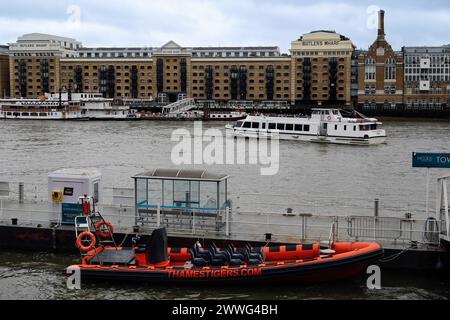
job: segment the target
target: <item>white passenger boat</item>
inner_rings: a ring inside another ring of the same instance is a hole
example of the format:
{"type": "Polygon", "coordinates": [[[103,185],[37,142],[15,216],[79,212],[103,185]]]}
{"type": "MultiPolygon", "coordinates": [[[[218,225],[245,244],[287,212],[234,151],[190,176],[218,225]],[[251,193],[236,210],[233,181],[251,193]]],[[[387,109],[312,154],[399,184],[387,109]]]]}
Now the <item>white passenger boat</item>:
{"type": "Polygon", "coordinates": [[[247,114],[246,112],[238,111],[215,111],[211,112],[208,112],[204,118],[206,119],[204,120],[215,121],[234,121],[244,119],[246,118],[247,114]]]}
{"type": "Polygon", "coordinates": [[[45,97],[41,97],[37,99],[6,99],[0,100],[0,119],[15,119],[38,120],[87,120],[88,118],[83,113],[79,101],[63,101],[59,98],[55,99],[53,98],[49,99],[45,97]]]}
{"type": "Polygon", "coordinates": [[[338,109],[312,109],[312,116],[273,117],[261,115],[253,116],[249,116],[244,120],[238,121],[233,125],[227,125],[226,130],[227,136],[251,138],[273,138],[277,137],[281,140],[294,140],[321,143],[348,144],[353,145],[367,145],[380,144],[386,142],[386,131],[380,128],[382,123],[374,118],[368,118],[358,112],[354,112],[352,116],[343,116],[342,112],[338,109]]]}
{"type": "Polygon", "coordinates": [[[0,100],[0,119],[18,119],[41,120],[135,120],[140,118],[140,114],[134,112],[127,106],[117,106],[113,105],[113,99],[104,98],[101,93],[55,93],[51,94],[46,94],[36,99],[4,99],[0,100]]]}
{"type": "MultiPolygon", "coordinates": [[[[140,118],[140,114],[132,111],[129,106],[115,105],[113,99],[103,97],[102,93],[72,93],[69,98],[69,93],[62,93],[62,101],[76,101],[80,103],[82,114],[91,120],[131,120],[140,118]]],[[[51,99],[58,98],[60,94],[55,94],[45,95],[51,99]]]]}

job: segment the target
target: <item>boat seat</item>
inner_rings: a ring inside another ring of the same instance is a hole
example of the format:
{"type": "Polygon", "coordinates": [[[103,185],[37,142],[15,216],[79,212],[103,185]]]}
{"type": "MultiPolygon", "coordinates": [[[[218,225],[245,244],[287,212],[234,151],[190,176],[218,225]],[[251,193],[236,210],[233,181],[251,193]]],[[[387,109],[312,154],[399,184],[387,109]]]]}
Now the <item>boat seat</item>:
{"type": "Polygon", "coordinates": [[[212,243],[211,244],[211,250],[214,250],[215,253],[223,253],[227,250],[221,249],[220,250],[214,242],[212,243]]]}
{"type": "Polygon", "coordinates": [[[226,262],[226,260],[220,259],[212,259],[210,263],[212,267],[213,266],[224,266],[226,262]]]}
{"type": "Polygon", "coordinates": [[[245,255],[242,253],[238,253],[234,247],[230,244],[227,247],[232,259],[236,259],[245,260],[245,255]]]}
{"type": "Polygon", "coordinates": [[[250,265],[258,265],[262,263],[262,261],[255,259],[248,259],[247,264],[250,265]]]}
{"type": "Polygon", "coordinates": [[[212,260],[213,256],[210,251],[204,250],[199,250],[199,249],[195,244],[192,249],[193,252],[195,257],[197,257],[205,259],[207,262],[212,260]]]}
{"type": "Polygon", "coordinates": [[[239,254],[228,252],[229,255],[231,259],[240,260],[244,261],[245,260],[245,256],[244,255],[239,253],[239,254]]]}
{"type": "Polygon", "coordinates": [[[231,266],[239,266],[244,264],[244,262],[242,260],[238,259],[229,259],[228,263],[230,267],[231,266]]]}
{"type": "Polygon", "coordinates": [[[246,247],[250,253],[259,254],[263,255],[264,249],[263,251],[263,247],[253,247],[248,243],[247,242],[246,247]]]}
{"type": "Polygon", "coordinates": [[[218,254],[213,254],[212,256],[212,260],[219,260],[223,262],[221,263],[225,263],[228,260],[226,255],[223,253],[216,253],[218,254]]]}
{"type": "Polygon", "coordinates": [[[208,262],[205,259],[201,258],[194,258],[192,262],[193,265],[197,267],[203,267],[207,266],[208,262]]]}
{"type": "Polygon", "coordinates": [[[133,249],[124,249],[120,250],[104,250],[96,255],[90,260],[90,264],[109,265],[130,265],[134,263],[135,253],[133,249]]]}
{"type": "Polygon", "coordinates": [[[218,251],[217,246],[214,245],[216,244],[212,244],[211,246],[211,250],[210,250],[212,257],[212,259],[216,259],[223,260],[225,263],[228,259],[228,257],[229,253],[226,251],[218,251]]]}
{"type": "Polygon", "coordinates": [[[262,255],[258,253],[251,253],[247,252],[246,257],[247,260],[255,260],[262,261],[264,260],[262,255]]]}

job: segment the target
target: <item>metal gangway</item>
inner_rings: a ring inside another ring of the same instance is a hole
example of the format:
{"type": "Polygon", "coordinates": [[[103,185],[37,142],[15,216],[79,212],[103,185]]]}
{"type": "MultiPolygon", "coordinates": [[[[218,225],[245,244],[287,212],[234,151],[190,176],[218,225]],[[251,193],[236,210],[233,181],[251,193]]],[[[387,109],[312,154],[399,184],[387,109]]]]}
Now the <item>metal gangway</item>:
{"type": "Polygon", "coordinates": [[[181,113],[186,112],[193,109],[197,107],[196,103],[195,105],[195,100],[191,98],[185,98],[187,99],[182,99],[170,104],[163,107],[162,111],[162,115],[167,117],[176,116],[181,113]]]}

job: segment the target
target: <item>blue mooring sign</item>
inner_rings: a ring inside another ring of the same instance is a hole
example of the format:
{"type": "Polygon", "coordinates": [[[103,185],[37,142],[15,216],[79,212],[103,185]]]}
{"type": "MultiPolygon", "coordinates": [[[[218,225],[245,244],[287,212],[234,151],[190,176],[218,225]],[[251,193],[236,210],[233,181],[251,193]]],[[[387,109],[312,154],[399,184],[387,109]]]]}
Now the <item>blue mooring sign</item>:
{"type": "Polygon", "coordinates": [[[450,153],[412,153],[412,159],[413,167],[422,168],[450,168],[450,153]]]}

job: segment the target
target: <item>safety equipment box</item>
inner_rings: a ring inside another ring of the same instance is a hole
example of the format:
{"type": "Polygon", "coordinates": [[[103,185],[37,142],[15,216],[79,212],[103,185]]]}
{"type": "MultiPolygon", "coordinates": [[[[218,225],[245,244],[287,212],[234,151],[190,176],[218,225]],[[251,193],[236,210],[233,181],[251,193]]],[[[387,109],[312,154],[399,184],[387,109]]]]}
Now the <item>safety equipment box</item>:
{"type": "Polygon", "coordinates": [[[93,197],[94,203],[99,203],[101,199],[101,173],[95,169],[61,169],[48,174],[49,212],[49,219],[51,223],[74,224],[74,218],[82,214],[82,206],[79,202],[79,198],[85,195],[93,197]]]}

